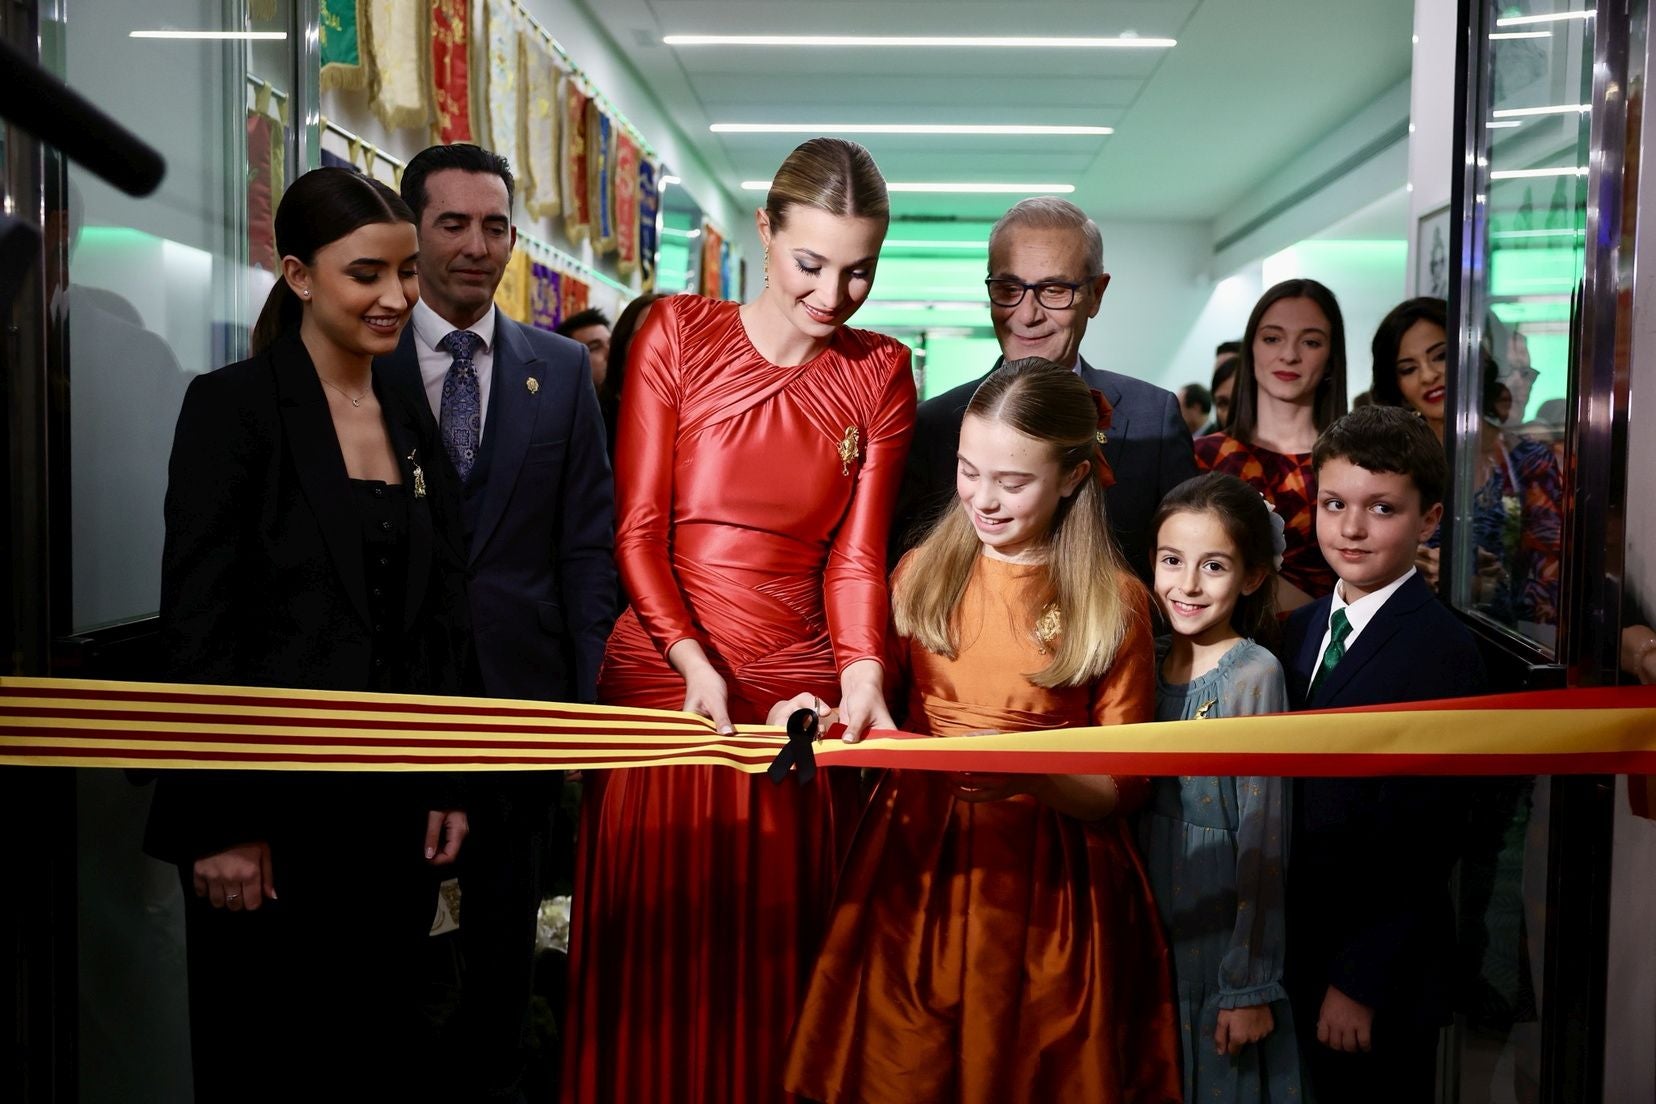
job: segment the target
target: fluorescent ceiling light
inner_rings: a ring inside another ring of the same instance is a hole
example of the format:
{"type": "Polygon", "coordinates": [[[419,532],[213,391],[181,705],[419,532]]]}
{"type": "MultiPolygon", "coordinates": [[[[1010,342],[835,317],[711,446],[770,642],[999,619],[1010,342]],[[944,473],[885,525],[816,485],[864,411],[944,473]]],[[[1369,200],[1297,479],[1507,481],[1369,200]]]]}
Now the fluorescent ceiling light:
{"type": "Polygon", "coordinates": [[[1553,229],[1537,229],[1533,230],[1497,231],[1490,233],[1491,238],[1502,239],[1510,239],[1552,237],[1585,237],[1585,230],[1553,229]]]}
{"type": "Polygon", "coordinates": [[[885,248],[951,250],[983,252],[987,250],[987,241],[935,240],[897,239],[887,239],[883,244],[885,248]]]}
{"type": "MultiPolygon", "coordinates": [[[[1075,186],[1067,184],[1040,183],[1032,184],[1006,183],[916,182],[887,182],[887,192],[1001,194],[1067,194],[1075,192],[1075,186]]],[[[748,180],[741,183],[742,190],[753,191],[768,191],[771,182],[767,180],[748,180]]]]}
{"type": "Polygon", "coordinates": [[[1570,167],[1559,167],[1492,171],[1489,176],[1491,180],[1573,176],[1582,177],[1588,175],[1588,169],[1584,167],[1568,166],[1570,167]]]}
{"type": "Polygon", "coordinates": [[[1508,120],[1506,121],[1493,121],[1486,123],[1486,129],[1507,128],[1512,128],[1522,126],[1521,122],[1514,120],[1508,120]]]}
{"type": "Polygon", "coordinates": [[[675,175],[665,175],[660,178],[660,185],[682,185],[682,179],[675,175]]]}
{"type": "Polygon", "coordinates": [[[1131,36],[1103,37],[907,36],[799,35],[675,35],[664,35],[662,42],[674,46],[704,46],[717,45],[795,47],[926,47],[949,48],[1110,48],[1128,49],[1171,48],[1177,44],[1175,39],[1131,36]]]}
{"type": "Polygon", "coordinates": [[[1069,135],[1113,135],[1113,128],[1101,126],[951,124],[887,124],[869,123],[819,124],[713,123],[709,129],[716,133],[906,134],[963,135],[1042,135],[1046,136],[1069,135]]]}
{"type": "Polygon", "coordinates": [[[1531,31],[1527,32],[1495,32],[1488,35],[1489,40],[1514,40],[1548,38],[1552,37],[1552,31],[1531,31]]]}
{"type": "Polygon", "coordinates": [[[688,239],[694,239],[701,236],[701,229],[684,230],[675,228],[663,227],[661,231],[662,235],[688,239]]]}
{"type": "Polygon", "coordinates": [[[131,31],[129,37],[135,39],[203,40],[257,40],[280,41],[287,39],[286,31],[210,31],[159,30],[155,31],[131,31]]]}
{"type": "Polygon", "coordinates": [[[1492,111],[1492,117],[1497,119],[1508,118],[1552,115],[1587,114],[1591,111],[1591,104],[1569,104],[1527,108],[1500,109],[1492,111]]]}
{"type": "Polygon", "coordinates": [[[1513,16],[1497,18],[1496,27],[1518,26],[1567,20],[1592,18],[1597,12],[1594,8],[1585,10],[1561,12],[1535,15],[1513,16]]]}

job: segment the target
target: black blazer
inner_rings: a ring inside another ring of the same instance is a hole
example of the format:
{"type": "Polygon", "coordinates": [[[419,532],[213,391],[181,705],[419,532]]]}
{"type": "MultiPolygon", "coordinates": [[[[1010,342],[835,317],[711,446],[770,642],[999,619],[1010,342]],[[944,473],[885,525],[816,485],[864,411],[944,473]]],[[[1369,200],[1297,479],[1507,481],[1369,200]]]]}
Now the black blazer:
{"type": "MultiPolygon", "coordinates": [[[[1422,1028],[1448,1022],[1455,933],[1448,878],[1459,853],[1467,784],[1451,778],[1390,777],[1375,779],[1302,779],[1296,783],[1288,884],[1288,975],[1290,987],[1314,1013],[1328,984],[1376,1010],[1376,1019],[1422,1028]]],[[[1284,652],[1290,701],[1298,707],[1315,709],[1388,704],[1476,695],[1487,691],[1484,670],[1473,636],[1415,574],[1386,601],[1310,700],[1307,695],[1332,607],[1330,595],[1297,610],[1289,620],[1284,652]]]]}
{"type": "MultiPolygon", "coordinates": [[[[186,393],[175,434],[166,500],[160,619],[168,670],[177,681],[359,691],[375,683],[360,520],[321,382],[295,329],[262,354],[194,379],[186,393]]],[[[401,626],[406,661],[399,689],[436,693],[460,691],[468,656],[463,571],[458,544],[458,490],[435,459],[442,454],[433,425],[376,371],[374,389],[406,485],[413,487],[415,464],[421,466],[428,494],[409,498],[410,533],[401,626]]],[[[209,771],[166,773],[159,780],[145,845],[157,857],[182,863],[236,844],[269,837],[278,820],[304,811],[292,808],[304,775],[288,775],[285,787],[272,775],[209,771]]]]}
{"type": "MultiPolygon", "coordinates": [[[[1100,391],[1114,408],[1104,452],[1117,480],[1106,494],[1108,514],[1118,545],[1131,568],[1148,583],[1152,577],[1149,525],[1163,497],[1178,484],[1197,474],[1191,437],[1174,394],[1139,379],[1090,367],[1083,358],[1079,373],[1088,386],[1100,391]]],[[[890,566],[919,541],[954,497],[959,434],[966,407],[985,376],[921,403],[891,533],[890,566]]]]}
{"type": "MultiPolygon", "coordinates": [[[[488,696],[561,701],[595,702],[598,669],[614,619],[618,579],[613,555],[614,493],[603,423],[591,377],[588,351],[578,342],[519,324],[497,311],[491,387],[482,448],[488,462],[485,476],[473,470],[467,509],[470,611],[484,691],[488,696]]],[[[377,363],[398,390],[435,426],[421,376],[412,325],[406,328],[396,352],[377,363]]],[[[445,452],[439,451],[443,466],[452,474],[445,452]]]]}

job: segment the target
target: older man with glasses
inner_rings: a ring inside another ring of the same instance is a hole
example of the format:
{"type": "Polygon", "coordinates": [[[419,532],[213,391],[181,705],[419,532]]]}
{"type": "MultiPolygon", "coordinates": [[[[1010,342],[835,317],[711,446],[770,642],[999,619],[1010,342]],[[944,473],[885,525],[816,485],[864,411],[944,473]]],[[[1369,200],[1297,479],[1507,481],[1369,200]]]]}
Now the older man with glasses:
{"type": "MultiPolygon", "coordinates": [[[[1175,394],[1132,377],[1091,367],[1079,354],[1087,324],[1097,313],[1111,276],[1102,269],[1102,239],[1098,226],[1070,201],[1042,196],[1017,203],[997,222],[990,235],[987,287],[993,325],[1005,361],[1038,356],[1071,368],[1110,402],[1114,413],[1103,451],[1117,479],[1106,495],[1111,524],[1124,557],[1146,582],[1151,577],[1149,524],[1164,494],[1196,473],[1191,438],[1175,394]]],[[[953,499],[959,431],[967,405],[981,378],[921,403],[892,535],[892,561],[917,542],[953,499]]]]}

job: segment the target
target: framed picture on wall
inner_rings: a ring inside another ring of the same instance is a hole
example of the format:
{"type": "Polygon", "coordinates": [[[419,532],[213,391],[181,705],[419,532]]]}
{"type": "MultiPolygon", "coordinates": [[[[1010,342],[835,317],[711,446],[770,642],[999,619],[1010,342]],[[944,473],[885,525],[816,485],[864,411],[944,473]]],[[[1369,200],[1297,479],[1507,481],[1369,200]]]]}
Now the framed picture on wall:
{"type": "Polygon", "coordinates": [[[1422,216],[1417,224],[1414,254],[1414,295],[1447,299],[1449,290],[1451,248],[1453,239],[1449,205],[1445,205],[1422,216]]]}

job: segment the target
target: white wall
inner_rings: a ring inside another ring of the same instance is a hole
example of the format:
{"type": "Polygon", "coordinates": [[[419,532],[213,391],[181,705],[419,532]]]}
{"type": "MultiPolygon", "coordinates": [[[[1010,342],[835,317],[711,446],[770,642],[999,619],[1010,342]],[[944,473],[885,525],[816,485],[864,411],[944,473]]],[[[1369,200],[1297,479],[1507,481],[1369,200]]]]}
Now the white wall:
{"type": "Polygon", "coordinates": [[[1408,152],[1410,263],[1407,272],[1407,295],[1414,295],[1413,237],[1421,216],[1449,204],[1455,167],[1453,141],[1455,90],[1455,57],[1457,33],[1455,5],[1437,0],[1416,0],[1408,152]]]}
{"type": "MultiPolygon", "coordinates": [[[[1190,381],[1206,382],[1211,377],[1213,344],[1240,335],[1240,322],[1230,333],[1227,313],[1211,307],[1220,275],[1212,271],[1209,224],[1192,222],[1101,223],[1104,247],[1104,268],[1113,276],[1098,315],[1092,320],[1082,344],[1082,354],[1093,366],[1144,379],[1171,390],[1190,381]],[[1208,342],[1205,355],[1190,343],[1201,343],[1198,333],[1223,334],[1208,342]]],[[[1240,309],[1243,321],[1252,299],[1240,309]]]]}

